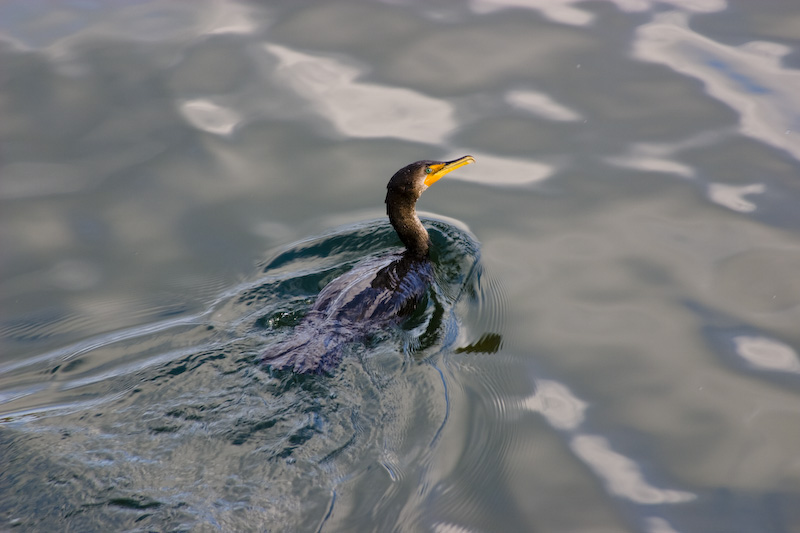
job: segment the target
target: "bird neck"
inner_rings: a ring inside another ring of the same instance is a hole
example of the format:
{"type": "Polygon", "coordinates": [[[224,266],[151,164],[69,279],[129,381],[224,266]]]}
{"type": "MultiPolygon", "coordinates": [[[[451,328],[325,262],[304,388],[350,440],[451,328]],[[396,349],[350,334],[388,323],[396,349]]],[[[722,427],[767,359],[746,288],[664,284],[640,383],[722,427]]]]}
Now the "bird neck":
{"type": "Polygon", "coordinates": [[[403,243],[406,247],[409,255],[420,258],[427,257],[429,248],[429,235],[416,214],[415,206],[416,200],[404,194],[390,191],[387,195],[386,203],[389,220],[403,243]]]}

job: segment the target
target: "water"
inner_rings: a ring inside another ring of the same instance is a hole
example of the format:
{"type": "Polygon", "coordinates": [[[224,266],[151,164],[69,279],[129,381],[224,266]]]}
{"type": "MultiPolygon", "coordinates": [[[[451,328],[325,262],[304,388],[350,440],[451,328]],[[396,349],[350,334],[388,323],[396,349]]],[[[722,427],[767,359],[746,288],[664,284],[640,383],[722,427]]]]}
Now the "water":
{"type": "Polygon", "coordinates": [[[6,2],[0,8],[0,233],[3,275],[0,287],[0,528],[24,531],[315,531],[800,531],[800,282],[800,138],[799,9],[794,2],[513,2],[478,0],[468,3],[307,2],[303,3],[161,2],[6,2]],[[329,377],[273,375],[256,363],[263,349],[289,333],[324,282],[364,257],[396,246],[383,220],[384,186],[394,171],[415,159],[446,159],[470,153],[478,162],[449,175],[426,192],[418,205],[436,240],[440,292],[411,323],[352,348],[329,377]]]}

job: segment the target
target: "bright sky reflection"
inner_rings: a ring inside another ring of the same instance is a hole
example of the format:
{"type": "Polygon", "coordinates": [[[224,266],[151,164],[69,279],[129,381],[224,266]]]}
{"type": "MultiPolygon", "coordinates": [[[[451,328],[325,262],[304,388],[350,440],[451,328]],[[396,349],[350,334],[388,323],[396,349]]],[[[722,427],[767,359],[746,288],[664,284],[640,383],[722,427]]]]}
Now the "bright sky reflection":
{"type": "Polygon", "coordinates": [[[222,106],[206,99],[199,99],[182,102],[179,108],[186,120],[198,129],[211,133],[222,135],[229,135],[241,120],[241,116],[235,111],[222,106]]]}
{"type": "Polygon", "coordinates": [[[694,170],[690,167],[681,163],[674,161],[668,159],[644,155],[636,152],[635,147],[633,153],[627,156],[611,157],[605,159],[607,163],[615,165],[624,168],[648,172],[659,172],[671,174],[675,174],[682,177],[689,178],[694,176],[694,170]]]}
{"type": "Polygon", "coordinates": [[[475,157],[476,164],[480,166],[480,172],[473,172],[453,173],[448,175],[448,179],[455,179],[487,185],[497,185],[516,186],[529,185],[541,182],[552,176],[557,168],[551,165],[535,161],[494,156],[473,150],[462,149],[452,153],[454,158],[462,154],[469,153],[475,157]]]}
{"type": "Polygon", "coordinates": [[[456,127],[452,106],[445,102],[405,88],[391,87],[356,81],[362,72],[357,68],[336,59],[303,53],[276,44],[266,44],[265,49],[279,59],[276,77],[312,103],[314,109],[344,135],[363,138],[390,137],[434,144],[439,143],[456,127]]]}
{"type": "Polygon", "coordinates": [[[588,435],[578,435],[572,439],[570,444],[574,452],[586,463],[592,468],[599,477],[603,478],[609,490],[616,495],[638,503],[650,504],[678,503],[693,500],[696,496],[692,493],[683,491],[660,489],[649,484],[643,477],[639,466],[629,458],[612,450],[607,440],[603,437],[588,435]]]}
{"type": "MultiPolygon", "coordinates": [[[[526,8],[538,11],[545,17],[555,22],[577,26],[586,26],[594,22],[594,14],[575,7],[571,4],[584,4],[585,0],[564,0],[560,1],[544,0],[473,0],[472,5],[474,11],[478,13],[485,13],[512,8],[526,8]]],[[[666,4],[690,12],[710,13],[724,10],[727,6],[727,0],[608,0],[622,12],[641,12],[654,9],[657,5],[666,4]]]]}
{"type": "Polygon", "coordinates": [[[689,26],[686,13],[672,12],[656,16],[652,22],[639,27],[633,49],[634,58],[665,65],[675,71],[703,81],[707,93],[737,111],[740,117],[739,132],[785,151],[800,161],[800,113],[800,70],[784,68],[781,64],[781,58],[791,51],[789,47],[775,43],[763,42],[750,42],[738,47],[721,44],[695,32],[689,26]]]}
{"type": "Polygon", "coordinates": [[[699,147],[714,145],[730,135],[729,131],[715,131],[711,130],[698,133],[685,139],[674,142],[648,142],[632,143],[626,153],[619,156],[608,157],[604,160],[609,164],[641,171],[670,173],[685,178],[695,178],[695,170],[691,167],[678,160],[680,153],[686,150],[694,150],[699,147]]]}
{"type": "Polygon", "coordinates": [[[642,504],[674,504],[692,500],[697,497],[691,492],[657,488],[646,481],[637,463],[631,459],[611,449],[611,445],[606,438],[576,431],[584,421],[588,404],[577,397],[564,385],[558,382],[549,380],[536,380],[536,393],[521,401],[521,408],[542,414],[551,426],[558,429],[571,432],[570,446],[576,455],[586,464],[603,480],[609,491],[617,496],[642,504]]]}
{"type": "Polygon", "coordinates": [[[709,199],[716,203],[732,210],[745,213],[755,211],[757,205],[743,198],[747,195],[764,193],[765,188],[765,184],[754,184],[742,186],[735,186],[718,183],[713,183],[709,185],[708,191],[709,199]]]}
{"type": "Polygon", "coordinates": [[[569,430],[577,428],[584,421],[584,413],[588,405],[571,393],[568,388],[559,382],[548,380],[537,380],[537,388],[535,394],[523,400],[522,406],[529,410],[541,413],[554,428],[569,430]]]}
{"type": "Polygon", "coordinates": [[[744,359],[754,366],[766,370],[776,370],[794,373],[800,373],[800,362],[796,353],[790,346],[769,338],[752,336],[740,336],[733,338],[736,345],[736,352],[744,359]]]}
{"type": "Polygon", "coordinates": [[[582,120],[583,117],[578,113],[556,102],[547,94],[534,91],[515,90],[507,92],[505,97],[507,102],[515,107],[519,108],[546,119],[557,121],[572,122],[582,120]]]}
{"type": "MultiPolygon", "coordinates": [[[[121,2],[101,3],[87,2],[72,2],[61,6],[54,3],[51,16],[37,21],[39,31],[33,32],[24,24],[20,24],[20,19],[26,23],[25,16],[18,11],[4,14],[0,5],[0,40],[11,43],[19,49],[46,49],[51,56],[61,58],[87,39],[110,36],[116,39],[138,42],[154,42],[186,39],[188,33],[199,35],[218,34],[249,34],[258,27],[254,20],[251,8],[240,3],[223,0],[204,0],[202,8],[176,2],[168,3],[158,0],[144,0],[125,4],[121,2]],[[80,38],[76,38],[75,27],[81,26],[80,38]],[[3,23],[4,16],[8,20],[16,23],[3,23]]],[[[31,10],[29,14],[34,17],[36,10],[31,10]]],[[[7,9],[14,10],[14,5],[10,4],[7,9]]]]}
{"type": "Polygon", "coordinates": [[[474,0],[472,4],[474,11],[478,13],[485,13],[510,8],[527,8],[538,11],[545,17],[553,21],[565,24],[580,26],[584,26],[590,24],[594,19],[594,14],[574,7],[568,4],[579,2],[554,2],[551,0],[474,0]]]}

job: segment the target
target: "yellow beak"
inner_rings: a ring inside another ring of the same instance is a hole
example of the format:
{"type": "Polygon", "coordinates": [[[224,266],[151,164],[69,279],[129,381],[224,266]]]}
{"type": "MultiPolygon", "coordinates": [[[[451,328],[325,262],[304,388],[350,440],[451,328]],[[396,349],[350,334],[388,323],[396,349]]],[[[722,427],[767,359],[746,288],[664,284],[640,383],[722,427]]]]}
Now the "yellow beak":
{"type": "Polygon", "coordinates": [[[448,173],[458,168],[475,162],[475,159],[471,156],[467,155],[452,161],[430,165],[431,172],[426,177],[424,181],[426,186],[430,186],[448,173]]]}

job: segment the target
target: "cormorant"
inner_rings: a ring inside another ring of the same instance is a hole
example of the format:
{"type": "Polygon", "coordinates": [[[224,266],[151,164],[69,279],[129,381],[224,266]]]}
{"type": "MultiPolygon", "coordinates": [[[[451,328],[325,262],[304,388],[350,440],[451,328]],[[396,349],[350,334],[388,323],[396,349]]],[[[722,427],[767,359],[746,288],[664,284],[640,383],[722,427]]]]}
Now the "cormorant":
{"type": "Polygon", "coordinates": [[[332,281],[322,289],[310,311],[297,326],[289,339],[267,350],[262,361],[274,369],[291,369],[298,373],[318,373],[331,371],[341,359],[344,346],[363,339],[372,332],[388,324],[397,323],[412,312],[433,281],[433,269],[429,256],[430,238],[416,213],[415,203],[426,189],[449,172],[476,161],[469,155],[447,162],[424,160],[413,163],[396,172],[387,185],[386,208],[390,222],[406,248],[404,252],[367,260],[332,281]]]}

